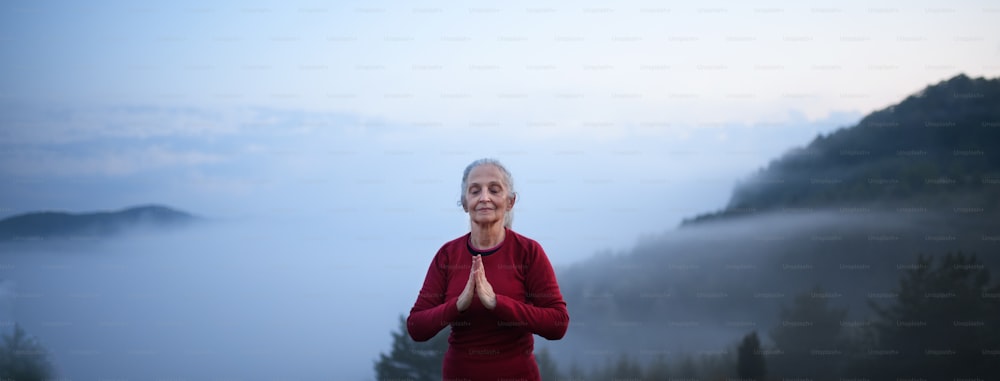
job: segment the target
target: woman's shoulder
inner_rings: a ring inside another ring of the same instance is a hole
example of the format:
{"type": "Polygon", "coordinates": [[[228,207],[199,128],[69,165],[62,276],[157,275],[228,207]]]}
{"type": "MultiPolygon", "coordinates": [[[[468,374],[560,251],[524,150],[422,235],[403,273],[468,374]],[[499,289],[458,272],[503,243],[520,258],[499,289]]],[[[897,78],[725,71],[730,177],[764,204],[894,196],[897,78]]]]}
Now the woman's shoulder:
{"type": "Polygon", "coordinates": [[[508,233],[510,233],[511,238],[515,244],[527,250],[532,252],[537,251],[541,251],[542,249],[541,245],[535,240],[512,230],[508,228],[508,233]]]}
{"type": "Polygon", "coordinates": [[[444,243],[439,250],[439,253],[446,253],[455,251],[461,249],[462,251],[466,250],[466,244],[468,241],[471,233],[465,233],[465,234],[444,243]]]}

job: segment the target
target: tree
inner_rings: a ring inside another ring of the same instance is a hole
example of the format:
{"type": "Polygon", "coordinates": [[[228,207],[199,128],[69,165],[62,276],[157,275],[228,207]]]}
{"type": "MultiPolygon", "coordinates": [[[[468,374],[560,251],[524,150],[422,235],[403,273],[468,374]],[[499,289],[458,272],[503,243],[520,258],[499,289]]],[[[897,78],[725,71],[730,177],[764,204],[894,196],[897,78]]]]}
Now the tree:
{"type": "Polygon", "coordinates": [[[557,380],[562,378],[558,370],[558,367],[554,360],[550,354],[547,347],[543,347],[542,349],[535,352],[535,358],[539,369],[539,373],[542,380],[557,380]]]}
{"type": "Polygon", "coordinates": [[[670,368],[665,355],[660,354],[650,363],[645,372],[645,380],[665,380],[670,378],[670,368]]]}
{"type": "Polygon", "coordinates": [[[973,256],[967,256],[960,253],[949,253],[939,259],[936,267],[932,257],[918,256],[917,261],[899,281],[896,301],[887,305],[871,304],[878,318],[874,325],[878,353],[890,355],[872,356],[862,367],[866,375],[881,378],[917,377],[926,379],[953,378],[991,378],[1000,373],[1000,364],[990,352],[1000,348],[1000,327],[996,324],[1000,311],[1000,285],[990,285],[990,271],[973,256]]]}
{"type": "Polygon", "coordinates": [[[586,379],[585,374],[578,364],[574,361],[571,365],[568,372],[568,379],[572,381],[580,381],[586,379]]]}
{"type": "Polygon", "coordinates": [[[613,369],[612,379],[630,379],[637,380],[642,377],[642,372],[640,364],[631,360],[624,352],[619,358],[613,369]]]}
{"type": "Polygon", "coordinates": [[[435,337],[425,342],[416,342],[410,338],[407,332],[405,318],[401,314],[399,330],[391,333],[393,339],[392,348],[388,356],[382,352],[374,365],[377,380],[390,380],[439,381],[442,377],[441,371],[445,352],[448,347],[447,339],[450,334],[450,328],[438,333],[435,337]]]}
{"type": "Polygon", "coordinates": [[[48,380],[52,378],[54,372],[47,356],[48,352],[35,338],[29,336],[19,324],[15,324],[13,333],[9,335],[3,335],[3,345],[0,349],[0,380],[14,380],[23,381],[48,380]]]}
{"type": "Polygon", "coordinates": [[[591,375],[587,379],[604,380],[621,380],[630,379],[637,380],[641,378],[643,373],[640,365],[637,361],[633,361],[627,353],[622,352],[618,357],[616,361],[612,361],[609,357],[606,363],[603,367],[591,371],[591,375]]]}
{"type": "Polygon", "coordinates": [[[689,355],[684,355],[681,359],[679,364],[677,367],[678,370],[676,376],[683,379],[695,379],[700,378],[698,368],[693,358],[689,355]]]}
{"type": "Polygon", "coordinates": [[[737,371],[739,378],[745,380],[752,380],[763,381],[766,373],[765,362],[763,355],[761,351],[761,346],[756,331],[754,331],[743,338],[741,343],[738,348],[737,371]]]}
{"type": "Polygon", "coordinates": [[[778,325],[771,332],[771,336],[781,355],[771,360],[771,374],[784,377],[802,377],[816,379],[835,379],[837,373],[847,360],[843,353],[846,345],[841,325],[847,315],[847,309],[830,307],[826,291],[817,285],[809,292],[797,295],[790,307],[782,306],[779,315],[778,325]]]}

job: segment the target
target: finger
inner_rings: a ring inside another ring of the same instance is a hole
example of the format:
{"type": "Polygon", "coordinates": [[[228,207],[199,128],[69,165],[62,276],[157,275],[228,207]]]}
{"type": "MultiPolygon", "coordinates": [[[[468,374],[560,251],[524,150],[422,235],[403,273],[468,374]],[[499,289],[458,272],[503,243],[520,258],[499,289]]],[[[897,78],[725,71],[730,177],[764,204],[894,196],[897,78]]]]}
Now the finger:
{"type": "Polygon", "coordinates": [[[480,285],[485,280],[484,275],[485,274],[481,271],[477,270],[476,275],[476,281],[477,285],[480,285]]]}
{"type": "Polygon", "coordinates": [[[488,281],[486,277],[485,271],[479,271],[477,274],[477,284],[484,285],[484,286],[488,285],[488,281]]]}
{"type": "Polygon", "coordinates": [[[465,297],[472,298],[477,293],[478,293],[475,279],[472,277],[470,277],[462,293],[467,296],[465,297]]]}

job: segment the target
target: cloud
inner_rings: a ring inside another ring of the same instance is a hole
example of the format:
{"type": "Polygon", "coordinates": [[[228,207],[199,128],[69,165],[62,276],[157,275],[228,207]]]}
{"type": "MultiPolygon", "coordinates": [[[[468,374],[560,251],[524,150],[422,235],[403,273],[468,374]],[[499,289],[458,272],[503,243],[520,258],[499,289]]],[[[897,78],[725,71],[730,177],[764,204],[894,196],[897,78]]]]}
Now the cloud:
{"type": "Polygon", "coordinates": [[[48,149],[29,148],[7,152],[0,164],[0,172],[7,175],[33,177],[70,176],[124,176],[162,169],[184,167],[194,167],[225,162],[226,158],[219,154],[189,150],[181,150],[155,145],[144,147],[120,149],[111,151],[102,151],[79,153],[75,154],[48,149]]]}
{"type": "Polygon", "coordinates": [[[579,225],[549,236],[564,253],[585,253],[593,247],[623,245],[601,237],[632,237],[618,233],[643,225],[642,232],[676,222],[724,203],[733,182],[789,148],[856,119],[848,113],[815,120],[789,113],[789,123],[684,125],[676,123],[646,124],[621,121],[611,124],[583,124],[554,121],[552,125],[510,125],[497,121],[481,124],[411,124],[386,118],[299,109],[210,107],[161,109],[155,106],[85,108],[80,106],[73,109],[39,108],[15,114],[23,122],[57,127],[63,134],[49,140],[8,129],[0,141],[0,174],[18,181],[0,194],[15,209],[51,208],[90,209],[99,200],[109,207],[152,201],[181,205],[193,211],[219,215],[250,213],[307,213],[352,206],[362,199],[372,215],[401,221],[395,211],[414,210],[466,225],[455,211],[456,180],[465,164],[482,157],[497,157],[515,172],[521,194],[518,226],[541,231],[553,224],[565,225],[567,219],[579,220],[579,225]],[[624,219],[631,223],[605,228],[587,221],[624,219]],[[206,131],[189,128],[194,122],[215,121],[206,131]],[[109,123],[74,126],[81,120],[101,121],[104,112],[109,123]],[[582,234],[599,240],[586,242],[573,238],[582,234]],[[124,120],[149,122],[128,124],[124,120]]]}
{"type": "Polygon", "coordinates": [[[67,144],[105,139],[147,139],[161,137],[206,137],[239,133],[241,124],[238,120],[247,118],[245,114],[221,109],[154,107],[150,106],[61,106],[6,103],[0,106],[5,114],[0,121],[0,145],[49,144],[67,144]]]}

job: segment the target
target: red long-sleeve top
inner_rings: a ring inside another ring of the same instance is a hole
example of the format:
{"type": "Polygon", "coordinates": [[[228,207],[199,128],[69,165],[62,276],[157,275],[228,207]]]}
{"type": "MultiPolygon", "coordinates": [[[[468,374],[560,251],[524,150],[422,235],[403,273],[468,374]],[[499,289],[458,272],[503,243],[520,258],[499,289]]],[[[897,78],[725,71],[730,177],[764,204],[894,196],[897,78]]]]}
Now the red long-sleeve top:
{"type": "Polygon", "coordinates": [[[567,329],[569,316],[551,265],[541,246],[535,241],[506,228],[504,240],[496,247],[485,251],[474,250],[470,243],[470,233],[444,244],[434,257],[429,267],[423,286],[407,320],[407,330],[415,341],[427,341],[449,324],[452,329],[442,368],[444,380],[483,380],[514,379],[539,380],[539,373],[533,354],[533,333],[550,340],[557,340],[563,337],[567,329]],[[468,282],[474,253],[482,255],[485,274],[496,295],[496,307],[489,311],[474,294],[470,307],[461,313],[457,309],[457,299],[468,282]]]}

